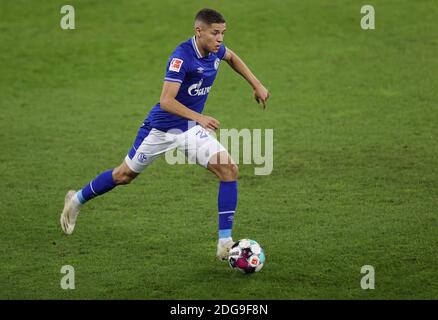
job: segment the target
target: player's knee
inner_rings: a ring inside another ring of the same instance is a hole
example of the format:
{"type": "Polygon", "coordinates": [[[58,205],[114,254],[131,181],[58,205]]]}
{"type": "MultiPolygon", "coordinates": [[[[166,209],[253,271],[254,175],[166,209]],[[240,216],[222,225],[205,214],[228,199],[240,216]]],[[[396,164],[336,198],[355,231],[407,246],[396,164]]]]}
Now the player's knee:
{"type": "Polygon", "coordinates": [[[124,174],[119,176],[115,179],[117,185],[125,185],[131,183],[134,178],[128,175],[124,174]]]}
{"type": "Polygon", "coordinates": [[[229,171],[230,175],[233,180],[236,180],[238,176],[238,166],[235,164],[230,164],[229,167],[229,171]]]}
{"type": "Polygon", "coordinates": [[[231,164],[223,165],[221,167],[220,173],[220,177],[222,181],[233,181],[237,180],[238,174],[238,167],[236,164],[232,163],[231,164]]]}
{"type": "Polygon", "coordinates": [[[116,184],[119,185],[125,185],[131,183],[135,178],[138,174],[133,172],[129,172],[128,170],[124,170],[121,168],[115,168],[113,172],[113,178],[116,184]]]}

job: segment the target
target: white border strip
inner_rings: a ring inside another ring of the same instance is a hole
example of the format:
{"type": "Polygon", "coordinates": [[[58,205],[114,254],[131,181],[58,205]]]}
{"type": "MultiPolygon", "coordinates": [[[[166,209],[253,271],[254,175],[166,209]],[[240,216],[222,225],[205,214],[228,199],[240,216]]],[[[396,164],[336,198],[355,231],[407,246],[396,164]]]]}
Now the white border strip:
{"type": "Polygon", "coordinates": [[[169,81],[173,82],[177,82],[182,83],[182,80],[178,79],[170,78],[166,77],[163,79],[169,81]]]}
{"type": "Polygon", "coordinates": [[[235,211],[222,211],[224,212],[219,212],[219,214],[233,213],[235,213],[235,211]]]}
{"type": "Polygon", "coordinates": [[[90,182],[90,187],[92,192],[96,195],[98,195],[94,190],[92,186],[92,182],[90,182]]]}
{"type": "Polygon", "coordinates": [[[202,58],[202,56],[199,51],[196,44],[195,36],[193,36],[192,39],[192,45],[195,51],[198,58],[202,58]]]}

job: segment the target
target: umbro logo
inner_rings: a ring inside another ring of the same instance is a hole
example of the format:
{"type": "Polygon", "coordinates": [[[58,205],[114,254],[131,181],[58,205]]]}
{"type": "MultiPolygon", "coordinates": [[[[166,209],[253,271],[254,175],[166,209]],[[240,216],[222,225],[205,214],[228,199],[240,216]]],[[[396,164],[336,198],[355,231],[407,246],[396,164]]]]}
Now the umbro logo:
{"type": "Polygon", "coordinates": [[[199,67],[197,69],[197,73],[203,73],[204,69],[205,68],[199,67]]]}

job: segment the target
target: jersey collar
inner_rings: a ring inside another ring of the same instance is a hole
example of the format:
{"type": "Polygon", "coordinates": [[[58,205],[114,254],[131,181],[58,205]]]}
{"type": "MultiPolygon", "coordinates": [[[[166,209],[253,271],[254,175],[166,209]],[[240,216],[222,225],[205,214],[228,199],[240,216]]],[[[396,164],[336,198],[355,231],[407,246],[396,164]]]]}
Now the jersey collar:
{"type": "MultiPolygon", "coordinates": [[[[200,59],[204,58],[201,54],[198,48],[196,43],[195,36],[194,36],[191,38],[192,46],[198,59],[200,59]]],[[[206,57],[210,56],[211,53],[209,53],[206,57]]]]}

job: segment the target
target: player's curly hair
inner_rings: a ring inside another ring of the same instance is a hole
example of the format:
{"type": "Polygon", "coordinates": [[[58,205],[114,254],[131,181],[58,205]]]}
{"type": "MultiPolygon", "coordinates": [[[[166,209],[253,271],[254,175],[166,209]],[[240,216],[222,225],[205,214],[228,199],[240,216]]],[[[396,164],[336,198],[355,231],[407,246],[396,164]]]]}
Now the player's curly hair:
{"type": "Polygon", "coordinates": [[[195,21],[200,21],[210,25],[214,23],[225,23],[225,20],[223,16],[217,11],[212,9],[206,8],[205,8],[201,10],[196,14],[195,21]]]}

